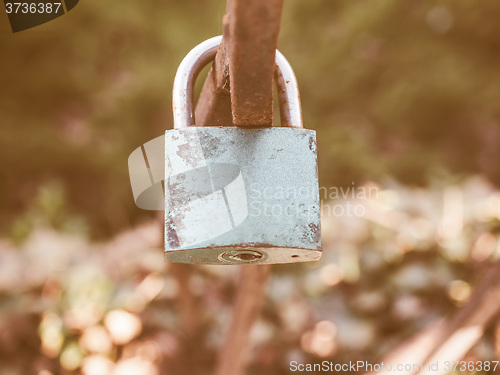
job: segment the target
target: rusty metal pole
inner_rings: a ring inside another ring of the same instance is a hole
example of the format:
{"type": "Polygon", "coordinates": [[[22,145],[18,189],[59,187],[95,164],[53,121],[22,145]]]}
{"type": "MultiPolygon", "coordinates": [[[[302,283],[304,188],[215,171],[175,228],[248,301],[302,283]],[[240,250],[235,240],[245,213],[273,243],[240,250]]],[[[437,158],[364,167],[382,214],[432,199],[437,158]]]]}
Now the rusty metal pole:
{"type": "Polygon", "coordinates": [[[273,113],[273,82],[275,54],[279,32],[283,0],[255,0],[251,2],[247,2],[240,0],[228,0],[226,12],[223,18],[223,41],[216,56],[215,62],[203,87],[195,112],[197,126],[219,125],[224,126],[271,126],[273,113]]]}
{"type": "MultiPolygon", "coordinates": [[[[195,112],[196,126],[272,126],[273,110],[273,82],[276,52],[282,10],[283,0],[255,0],[248,2],[241,0],[228,0],[223,22],[223,41],[216,56],[215,62],[203,87],[195,112]]],[[[234,305],[232,317],[221,348],[214,375],[243,375],[247,364],[249,338],[251,330],[260,313],[270,269],[269,265],[256,265],[254,266],[242,266],[236,299],[234,305]]]]}

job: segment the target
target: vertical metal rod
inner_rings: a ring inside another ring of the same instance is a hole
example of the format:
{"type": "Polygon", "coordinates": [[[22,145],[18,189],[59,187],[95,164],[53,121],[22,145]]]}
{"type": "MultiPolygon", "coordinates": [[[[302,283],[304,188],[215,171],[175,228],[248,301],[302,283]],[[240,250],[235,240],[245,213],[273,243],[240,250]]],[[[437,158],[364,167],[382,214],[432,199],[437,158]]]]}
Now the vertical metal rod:
{"type": "MultiPolygon", "coordinates": [[[[217,54],[215,64],[203,88],[196,110],[197,126],[215,125],[256,126],[272,126],[273,91],[272,86],[275,67],[276,51],[283,4],[283,0],[227,0],[227,8],[223,20],[223,43],[217,54]]],[[[242,266],[232,317],[221,348],[214,375],[243,375],[248,364],[248,357],[251,329],[258,318],[265,295],[267,281],[270,270],[269,264],[259,266],[242,266]]]]}

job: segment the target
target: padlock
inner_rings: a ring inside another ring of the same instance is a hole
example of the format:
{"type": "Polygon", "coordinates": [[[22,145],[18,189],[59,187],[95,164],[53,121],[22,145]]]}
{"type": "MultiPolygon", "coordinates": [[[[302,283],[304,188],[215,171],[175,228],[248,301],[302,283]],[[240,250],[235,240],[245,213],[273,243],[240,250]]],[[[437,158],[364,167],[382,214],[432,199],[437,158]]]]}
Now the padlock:
{"type": "Polygon", "coordinates": [[[185,263],[220,264],[247,264],[288,263],[318,260],[321,256],[320,210],[315,130],[303,129],[299,93],[296,79],[290,64],[280,52],[276,51],[275,81],[278,91],[282,127],[261,128],[221,127],[216,126],[196,127],[193,110],[193,93],[196,77],[203,67],[213,60],[221,40],[220,36],[208,40],[195,47],[182,61],[176,74],[173,91],[174,129],[165,131],[165,253],[167,261],[185,263]]]}

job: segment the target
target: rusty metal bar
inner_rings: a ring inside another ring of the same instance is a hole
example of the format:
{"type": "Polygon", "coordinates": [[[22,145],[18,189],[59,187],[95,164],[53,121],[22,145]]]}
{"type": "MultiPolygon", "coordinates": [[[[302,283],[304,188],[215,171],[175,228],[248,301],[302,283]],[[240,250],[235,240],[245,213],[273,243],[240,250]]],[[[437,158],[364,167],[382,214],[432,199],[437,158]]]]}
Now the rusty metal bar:
{"type": "Polygon", "coordinates": [[[273,87],[274,63],[283,4],[283,0],[255,0],[251,2],[240,0],[228,0],[226,16],[229,26],[228,35],[224,35],[228,54],[232,113],[233,121],[236,126],[271,126],[273,114],[273,87]]]}
{"type": "Polygon", "coordinates": [[[195,113],[198,126],[216,125],[227,126],[271,126],[273,114],[273,82],[275,53],[279,31],[283,0],[256,0],[249,2],[238,0],[228,0],[226,13],[223,19],[223,41],[217,54],[215,63],[204,85],[195,113]]]}
{"type": "MultiPolygon", "coordinates": [[[[224,126],[271,126],[273,110],[273,80],[275,64],[275,55],[279,31],[283,0],[254,0],[250,2],[241,0],[228,0],[223,22],[223,41],[217,53],[214,65],[203,87],[195,112],[197,126],[217,125],[224,126]]],[[[220,349],[215,371],[215,375],[243,375],[247,364],[248,347],[250,331],[259,315],[265,293],[270,268],[269,264],[259,266],[242,266],[233,313],[224,341],[220,349]]]]}
{"type": "Polygon", "coordinates": [[[238,292],[234,306],[232,318],[227,331],[224,342],[219,352],[219,356],[214,375],[243,375],[248,364],[248,353],[249,337],[254,323],[259,317],[263,302],[270,270],[270,265],[247,265],[242,266],[238,288],[238,292]]]}
{"type": "MultiPolygon", "coordinates": [[[[195,115],[197,126],[205,126],[209,125],[220,126],[233,126],[231,104],[229,77],[229,67],[227,59],[227,55],[224,38],[223,38],[215,58],[215,61],[203,86],[195,111],[195,115]]],[[[227,16],[223,20],[224,28],[223,36],[228,34],[227,16]]]]}

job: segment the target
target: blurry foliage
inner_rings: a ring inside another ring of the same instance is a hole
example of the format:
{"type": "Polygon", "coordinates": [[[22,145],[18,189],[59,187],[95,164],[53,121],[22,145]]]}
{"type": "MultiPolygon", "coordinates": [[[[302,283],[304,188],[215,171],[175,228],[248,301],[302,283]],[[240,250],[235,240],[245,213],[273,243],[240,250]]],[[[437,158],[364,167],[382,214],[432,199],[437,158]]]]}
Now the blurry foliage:
{"type": "Polygon", "coordinates": [[[377,179],[386,173],[395,175],[404,182],[422,184],[435,167],[445,166],[455,172],[484,172],[496,183],[500,182],[497,165],[500,158],[500,131],[498,107],[500,88],[498,84],[499,73],[496,67],[500,54],[498,43],[500,4],[488,0],[479,6],[470,2],[448,1],[400,1],[384,0],[375,2],[361,1],[345,1],[335,2],[315,1],[286,3],[280,46],[290,58],[297,72],[303,101],[305,124],[318,129],[321,174],[323,185],[336,185],[368,177],[377,179]]]}
{"type": "MultiPolygon", "coordinates": [[[[348,185],[391,175],[408,184],[426,184],[429,176],[447,170],[458,176],[470,173],[482,173],[499,185],[500,135],[498,100],[500,96],[500,39],[500,3],[495,0],[483,0],[480,5],[470,1],[416,1],[406,0],[354,1],[286,0],[279,45],[294,67],[300,86],[306,127],[318,130],[320,179],[323,186],[348,185]]],[[[39,189],[56,181],[64,191],[68,213],[88,219],[91,236],[108,236],[152,214],[135,208],[128,180],[127,157],[135,148],[171,127],[171,87],[176,68],[184,55],[199,42],[220,33],[225,1],[148,1],[139,3],[126,0],[112,4],[83,1],[71,13],[37,28],[14,34],[10,33],[6,15],[2,16],[0,71],[0,181],[0,227],[4,235],[19,231],[10,224],[35,204],[39,189]]]]}
{"type": "MultiPolygon", "coordinates": [[[[500,194],[479,177],[454,186],[433,185],[426,189],[408,188],[394,182],[385,186],[373,185],[379,190],[371,197],[348,202],[365,207],[365,216],[330,215],[332,206],[346,207],[348,200],[338,199],[323,207],[324,255],[318,262],[273,266],[262,315],[252,329],[250,341],[251,353],[248,375],[290,375],[290,362],[317,363],[327,360],[342,364],[359,360],[374,364],[404,341],[463,306],[488,267],[500,259],[500,194]]],[[[237,292],[238,267],[224,266],[189,265],[181,269],[182,277],[163,261],[161,248],[162,228],[154,221],[124,232],[107,242],[90,241],[79,234],[65,234],[49,228],[46,221],[40,220],[22,244],[14,246],[9,241],[0,241],[0,368],[2,374],[23,375],[129,375],[199,375],[212,374],[237,292]]],[[[467,361],[496,360],[500,351],[500,326],[495,318],[481,339],[466,356],[467,361]]]]}
{"type": "Polygon", "coordinates": [[[99,3],[81,2],[75,10],[60,18],[30,31],[11,35],[6,24],[0,36],[1,63],[0,84],[1,89],[0,106],[1,119],[0,144],[2,156],[0,163],[0,206],[2,210],[0,225],[4,233],[11,231],[10,222],[34,204],[39,190],[57,181],[61,186],[67,199],[68,209],[89,219],[93,235],[107,235],[129,226],[142,215],[151,217],[151,213],[140,211],[135,207],[128,179],[127,158],[133,150],[171,126],[171,88],[177,65],[190,48],[210,36],[220,33],[220,23],[225,7],[224,2],[163,2],[155,1],[139,5],[132,1],[122,1],[112,7],[99,3]]]}
{"type": "Polygon", "coordinates": [[[16,243],[22,243],[29,235],[34,228],[41,225],[53,228],[65,233],[77,234],[84,236],[88,236],[88,225],[84,218],[72,215],[67,206],[67,200],[64,188],[62,184],[53,181],[40,187],[29,208],[21,215],[16,218],[11,225],[10,230],[10,237],[16,243]]]}

